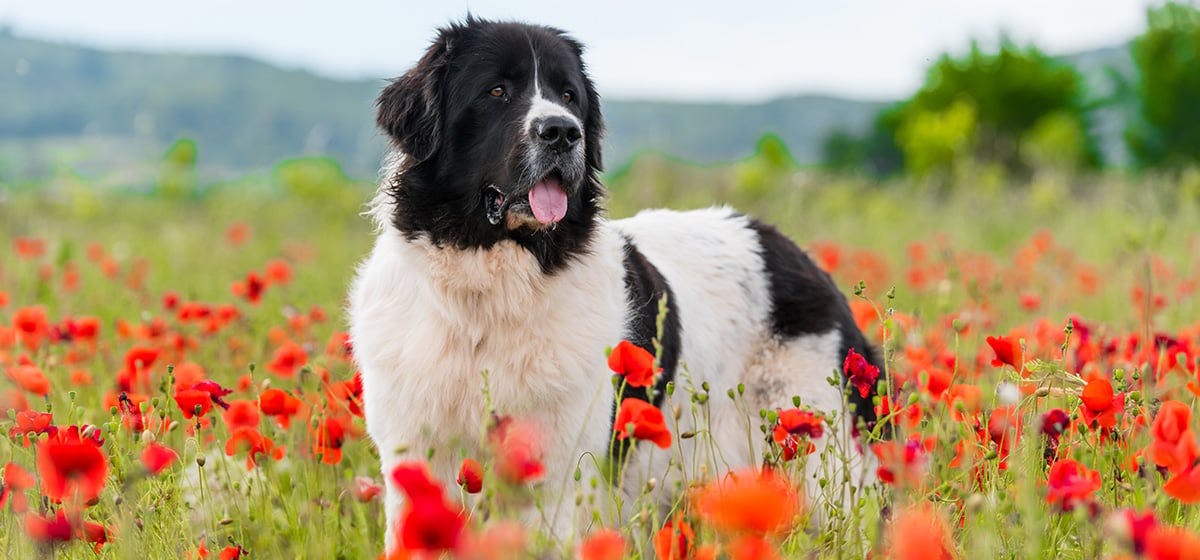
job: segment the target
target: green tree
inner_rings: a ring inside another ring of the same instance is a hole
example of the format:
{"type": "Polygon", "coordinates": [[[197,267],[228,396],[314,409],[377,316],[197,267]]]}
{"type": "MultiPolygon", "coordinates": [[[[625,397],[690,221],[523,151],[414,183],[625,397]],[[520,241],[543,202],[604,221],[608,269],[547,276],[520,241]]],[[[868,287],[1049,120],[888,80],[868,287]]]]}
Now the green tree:
{"type": "Polygon", "coordinates": [[[1138,112],[1125,134],[1127,144],[1136,163],[1141,166],[1164,166],[1177,167],[1200,161],[1200,49],[1200,11],[1193,7],[1174,3],[1169,3],[1147,12],[1148,30],[1132,43],[1132,55],[1140,77],[1137,86],[1138,112]]]}
{"type": "Polygon", "coordinates": [[[912,98],[885,110],[880,119],[882,126],[891,133],[902,155],[905,169],[918,175],[947,171],[963,158],[999,164],[1010,171],[1020,173],[1042,164],[1045,153],[1057,153],[1059,162],[1073,168],[1099,165],[1099,153],[1089,132],[1085,82],[1075,69],[1046,55],[1034,46],[1019,47],[1005,39],[996,53],[985,53],[976,43],[967,55],[959,58],[944,55],[929,69],[925,84],[912,98]],[[1061,142],[1066,144],[1046,147],[1047,142],[1061,142]],[[1030,150],[1029,142],[1036,139],[1037,148],[1030,150]]]}

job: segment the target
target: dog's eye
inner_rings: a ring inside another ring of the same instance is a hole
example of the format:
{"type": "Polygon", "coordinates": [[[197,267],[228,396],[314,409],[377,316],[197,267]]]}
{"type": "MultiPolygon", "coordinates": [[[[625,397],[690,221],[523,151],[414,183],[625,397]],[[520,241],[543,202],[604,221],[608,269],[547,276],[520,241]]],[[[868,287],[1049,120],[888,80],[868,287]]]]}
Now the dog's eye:
{"type": "Polygon", "coordinates": [[[574,94],[569,90],[565,90],[562,95],[562,101],[566,104],[571,104],[574,99],[574,94]]]}
{"type": "Polygon", "coordinates": [[[497,97],[497,98],[505,96],[505,89],[502,85],[497,85],[492,88],[489,93],[493,97],[497,97]]]}

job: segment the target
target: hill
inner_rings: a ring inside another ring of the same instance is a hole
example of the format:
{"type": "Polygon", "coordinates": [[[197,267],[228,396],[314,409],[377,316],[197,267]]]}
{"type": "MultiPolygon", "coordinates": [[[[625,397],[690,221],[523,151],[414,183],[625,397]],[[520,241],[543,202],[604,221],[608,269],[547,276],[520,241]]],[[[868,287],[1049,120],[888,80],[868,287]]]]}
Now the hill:
{"type": "MultiPolygon", "coordinates": [[[[340,160],[352,176],[373,177],[384,143],[372,122],[372,101],[385,80],[334,80],[302,70],[282,68],[242,56],[177,54],[110,51],[21,37],[0,29],[0,69],[10,69],[12,79],[0,80],[0,178],[16,180],[49,176],[62,167],[90,175],[121,174],[132,182],[152,171],[146,168],[175,138],[192,137],[200,144],[200,170],[206,177],[219,178],[268,167],[280,159],[309,154],[327,154],[340,160]]],[[[605,99],[608,130],[605,151],[607,167],[616,168],[641,151],[653,151],[700,163],[734,160],[752,153],[755,140],[768,131],[780,135],[800,163],[816,163],[822,140],[832,129],[862,131],[884,103],[815,95],[798,95],[755,104],[693,103],[605,99]]],[[[1107,69],[1116,59],[1119,72],[1128,73],[1128,49],[1114,47],[1073,56],[1097,87],[1105,87],[1107,69]]],[[[1107,148],[1122,128],[1119,115],[1097,118],[1107,148]]]]}

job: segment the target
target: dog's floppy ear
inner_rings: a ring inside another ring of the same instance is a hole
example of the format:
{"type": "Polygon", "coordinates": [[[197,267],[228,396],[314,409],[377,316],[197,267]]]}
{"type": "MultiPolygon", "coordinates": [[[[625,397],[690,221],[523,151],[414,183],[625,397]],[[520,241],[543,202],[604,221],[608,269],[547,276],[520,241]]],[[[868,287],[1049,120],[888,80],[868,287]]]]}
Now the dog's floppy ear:
{"type": "Polygon", "coordinates": [[[415,162],[425,161],[437,151],[442,130],[441,94],[444,71],[448,61],[454,29],[443,29],[417,64],[402,76],[391,82],[381,93],[376,101],[377,109],[377,125],[391,137],[395,145],[415,162]]]}

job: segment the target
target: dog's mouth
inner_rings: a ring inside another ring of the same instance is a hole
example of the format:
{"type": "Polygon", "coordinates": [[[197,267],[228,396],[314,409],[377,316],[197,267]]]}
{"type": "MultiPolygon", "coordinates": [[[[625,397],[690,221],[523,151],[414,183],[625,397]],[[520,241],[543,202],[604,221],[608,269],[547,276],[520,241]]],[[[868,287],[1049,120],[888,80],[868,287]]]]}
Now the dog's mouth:
{"type": "Polygon", "coordinates": [[[536,229],[551,229],[566,216],[569,202],[568,191],[563,182],[561,173],[556,169],[534,183],[523,195],[519,193],[509,197],[498,186],[490,185],[483,190],[488,222],[494,225],[504,224],[510,230],[525,227],[536,229]]]}

